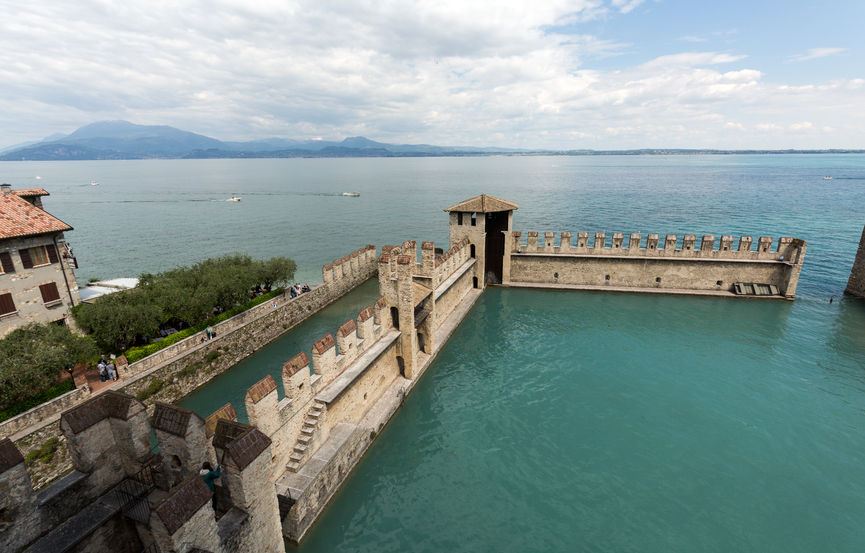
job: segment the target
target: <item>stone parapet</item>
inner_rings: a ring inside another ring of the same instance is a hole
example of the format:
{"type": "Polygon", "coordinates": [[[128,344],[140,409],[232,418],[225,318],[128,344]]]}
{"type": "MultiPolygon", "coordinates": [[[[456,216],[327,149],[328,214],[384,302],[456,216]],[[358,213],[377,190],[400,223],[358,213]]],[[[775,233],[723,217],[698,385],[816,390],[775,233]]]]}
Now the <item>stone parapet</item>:
{"type": "Polygon", "coordinates": [[[680,241],[677,235],[667,235],[661,248],[658,234],[649,234],[645,244],[641,246],[642,234],[631,232],[626,245],[624,233],[613,233],[611,242],[607,244],[607,234],[603,232],[595,233],[594,243],[589,245],[589,233],[583,232],[577,233],[577,241],[572,241],[572,232],[562,232],[558,245],[555,244],[554,233],[545,232],[543,242],[539,245],[537,232],[528,232],[526,243],[522,242],[522,232],[512,231],[508,242],[511,254],[532,253],[582,255],[663,257],[708,257],[716,259],[779,261],[795,264],[805,245],[804,241],[787,237],[779,238],[775,243],[771,237],[760,237],[756,249],[752,249],[753,238],[749,236],[740,237],[739,248],[733,249],[734,237],[726,234],[718,241],[714,235],[703,235],[698,244],[697,235],[684,235],[680,241]]]}

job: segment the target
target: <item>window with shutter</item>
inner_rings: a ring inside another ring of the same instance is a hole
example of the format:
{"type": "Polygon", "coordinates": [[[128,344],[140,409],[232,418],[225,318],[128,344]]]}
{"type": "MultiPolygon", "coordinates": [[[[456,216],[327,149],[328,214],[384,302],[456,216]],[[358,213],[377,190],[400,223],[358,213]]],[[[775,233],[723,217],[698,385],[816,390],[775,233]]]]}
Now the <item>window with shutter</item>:
{"type": "Polygon", "coordinates": [[[39,286],[42,295],[43,301],[46,304],[59,301],[60,299],[59,291],[55,282],[50,282],[52,283],[43,284],[39,286]]]}
{"type": "Polygon", "coordinates": [[[13,264],[12,258],[9,252],[0,252],[0,266],[2,269],[3,273],[10,273],[15,272],[14,262],[13,264]]]}
{"type": "Polygon", "coordinates": [[[34,266],[38,266],[48,264],[50,263],[46,247],[44,246],[36,246],[38,247],[31,248],[30,251],[31,258],[34,266]]]}
{"type": "Polygon", "coordinates": [[[53,244],[49,244],[45,246],[50,263],[57,263],[59,260],[59,258],[56,246],[53,244]]]}
{"type": "Polygon", "coordinates": [[[23,269],[29,269],[33,267],[33,263],[30,256],[30,251],[27,249],[20,249],[19,252],[21,258],[23,269]]]}
{"type": "Polygon", "coordinates": [[[0,294],[0,316],[14,313],[17,311],[11,293],[0,294]]]}

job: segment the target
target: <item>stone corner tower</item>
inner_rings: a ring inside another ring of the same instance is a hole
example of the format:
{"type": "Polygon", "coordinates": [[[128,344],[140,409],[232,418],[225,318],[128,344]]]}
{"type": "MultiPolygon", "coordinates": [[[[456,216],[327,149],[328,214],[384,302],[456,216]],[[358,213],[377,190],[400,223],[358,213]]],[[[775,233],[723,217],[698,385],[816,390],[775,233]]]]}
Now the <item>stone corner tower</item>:
{"type": "Polygon", "coordinates": [[[483,288],[487,283],[500,284],[506,280],[504,261],[506,237],[512,231],[513,211],[519,208],[517,204],[485,194],[481,194],[445,209],[449,214],[449,237],[451,246],[465,238],[469,240],[471,254],[477,261],[474,269],[478,287],[483,288]]]}
{"type": "Polygon", "coordinates": [[[863,233],[859,243],[858,249],[846,288],[845,293],[861,297],[865,297],[865,229],[863,229],[863,233]]]}

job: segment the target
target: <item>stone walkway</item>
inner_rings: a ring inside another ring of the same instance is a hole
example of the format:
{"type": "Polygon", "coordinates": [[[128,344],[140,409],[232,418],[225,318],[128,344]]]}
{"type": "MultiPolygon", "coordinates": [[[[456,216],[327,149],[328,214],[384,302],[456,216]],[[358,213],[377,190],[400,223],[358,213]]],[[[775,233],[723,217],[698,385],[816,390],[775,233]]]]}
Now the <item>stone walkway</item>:
{"type": "Polygon", "coordinates": [[[605,292],[638,293],[672,295],[704,296],[749,299],[787,299],[782,295],[771,296],[742,296],[729,291],[719,290],[692,290],[661,288],[633,287],[585,285],[579,285],[544,283],[511,282],[500,287],[566,290],[599,291],[605,292]]]}

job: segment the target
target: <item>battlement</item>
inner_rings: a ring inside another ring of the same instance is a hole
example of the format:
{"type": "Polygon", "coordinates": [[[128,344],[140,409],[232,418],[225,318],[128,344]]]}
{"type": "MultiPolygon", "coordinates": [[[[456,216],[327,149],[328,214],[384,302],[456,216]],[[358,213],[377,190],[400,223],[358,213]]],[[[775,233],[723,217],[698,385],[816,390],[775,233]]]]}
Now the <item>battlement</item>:
{"type": "Polygon", "coordinates": [[[376,259],[376,249],[374,245],[368,245],[322,266],[322,279],[325,284],[330,284],[345,279],[354,279],[362,276],[374,268],[376,259]]]}
{"type": "Polygon", "coordinates": [[[793,299],[807,244],[802,240],[784,237],[775,241],[770,237],[758,237],[755,249],[753,236],[743,236],[737,240],[731,235],[704,235],[699,238],[692,234],[662,236],[651,232],[645,238],[639,233],[632,233],[627,237],[622,233],[595,232],[591,243],[589,232],[562,232],[557,243],[555,233],[545,231],[541,240],[538,232],[528,232],[525,244],[521,232],[513,231],[507,241],[504,264],[507,268],[507,286],[531,286],[539,284],[548,287],[581,289],[734,296],[743,290],[735,283],[760,283],[776,290],[768,297],[793,299]]]}
{"type": "Polygon", "coordinates": [[[32,543],[34,550],[100,550],[106,542],[121,541],[132,549],[143,549],[154,541],[160,551],[185,550],[195,547],[212,551],[282,550],[281,523],[270,477],[271,440],[258,429],[233,422],[234,409],[228,404],[207,418],[215,421],[212,439],[208,436],[206,421],[188,409],[157,402],[152,421],[148,421],[144,404],[130,395],[109,391],[61,414],[61,425],[75,470],[38,494],[33,490],[23,456],[9,439],[0,441],[0,507],[4,515],[4,530],[0,535],[0,549],[13,551],[32,543]],[[219,521],[210,500],[213,495],[197,472],[206,460],[215,466],[218,458],[222,467],[222,517],[219,521]],[[137,525],[118,524],[121,515],[136,519],[137,525]],[[152,429],[159,447],[158,453],[151,452],[150,439],[152,429]],[[103,521],[93,526],[93,511],[103,521]]]}
{"type": "Polygon", "coordinates": [[[554,232],[545,232],[540,242],[538,232],[531,231],[527,233],[526,242],[522,242],[522,232],[514,231],[510,234],[509,251],[513,255],[630,256],[688,258],[698,259],[703,258],[733,260],[778,262],[789,264],[801,263],[806,244],[802,240],[785,237],[778,239],[776,244],[771,237],[759,237],[756,249],[752,249],[753,241],[752,236],[742,236],[736,245],[733,235],[723,235],[719,239],[712,235],[703,235],[698,244],[696,235],[687,234],[680,237],[673,234],[666,234],[662,245],[659,234],[648,234],[644,240],[640,233],[630,233],[626,244],[624,233],[613,233],[608,237],[606,232],[596,232],[590,244],[589,232],[578,232],[575,241],[571,232],[562,232],[557,244],[554,232]]]}
{"type": "Polygon", "coordinates": [[[455,243],[436,260],[433,275],[433,283],[436,288],[445,281],[463,265],[467,261],[471,258],[471,246],[468,238],[464,237],[455,243]]]}

